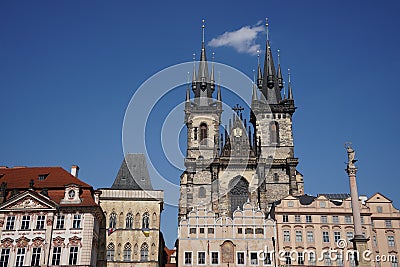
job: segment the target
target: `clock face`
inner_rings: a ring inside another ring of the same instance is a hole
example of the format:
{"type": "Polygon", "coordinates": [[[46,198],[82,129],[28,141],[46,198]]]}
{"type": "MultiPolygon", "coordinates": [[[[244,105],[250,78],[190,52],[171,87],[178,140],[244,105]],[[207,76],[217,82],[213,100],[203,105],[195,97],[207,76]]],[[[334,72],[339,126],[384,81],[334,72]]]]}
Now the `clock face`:
{"type": "Polygon", "coordinates": [[[238,128],[234,128],[236,129],[233,129],[233,135],[236,137],[241,137],[242,135],[242,129],[238,128]]]}
{"type": "Polygon", "coordinates": [[[75,191],[74,190],[70,190],[69,193],[68,193],[70,198],[74,198],[75,195],[75,191]]]}

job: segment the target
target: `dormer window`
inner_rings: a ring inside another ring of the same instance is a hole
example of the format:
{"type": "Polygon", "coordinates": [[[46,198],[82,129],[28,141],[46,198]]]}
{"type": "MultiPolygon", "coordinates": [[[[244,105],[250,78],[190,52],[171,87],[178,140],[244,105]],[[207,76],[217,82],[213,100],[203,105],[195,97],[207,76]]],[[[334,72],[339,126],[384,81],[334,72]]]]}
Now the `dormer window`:
{"type": "Polygon", "coordinates": [[[47,178],[48,174],[39,174],[38,176],[38,180],[41,181],[45,180],[47,178]]]}
{"type": "Polygon", "coordinates": [[[65,193],[64,197],[61,201],[61,204],[67,203],[70,204],[78,204],[82,202],[79,191],[80,190],[78,185],[74,184],[70,184],[65,186],[65,193]]]}

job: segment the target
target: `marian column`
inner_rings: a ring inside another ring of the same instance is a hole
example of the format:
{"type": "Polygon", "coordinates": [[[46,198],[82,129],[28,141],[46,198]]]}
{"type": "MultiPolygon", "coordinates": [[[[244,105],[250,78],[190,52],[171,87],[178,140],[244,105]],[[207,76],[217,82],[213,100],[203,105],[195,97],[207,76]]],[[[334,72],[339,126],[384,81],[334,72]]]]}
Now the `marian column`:
{"type": "Polygon", "coordinates": [[[359,199],[356,180],[356,175],[357,169],[355,165],[355,152],[350,143],[347,143],[346,146],[348,157],[348,159],[346,171],[349,177],[350,190],[351,198],[352,209],[354,228],[355,232],[354,237],[351,241],[353,244],[354,250],[357,251],[357,257],[355,257],[357,266],[366,267],[366,266],[371,267],[370,261],[367,261],[364,256],[367,249],[368,249],[367,244],[368,239],[364,236],[362,231],[360,210],[359,199]]]}

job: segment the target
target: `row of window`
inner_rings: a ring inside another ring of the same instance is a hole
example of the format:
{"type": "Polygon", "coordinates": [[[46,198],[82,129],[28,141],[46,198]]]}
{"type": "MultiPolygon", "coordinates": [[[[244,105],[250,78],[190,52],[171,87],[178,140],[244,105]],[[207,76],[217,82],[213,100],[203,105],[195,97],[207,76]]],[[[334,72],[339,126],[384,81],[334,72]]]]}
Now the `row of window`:
{"type": "MultiPolygon", "coordinates": [[[[197,265],[204,265],[208,264],[215,265],[219,265],[220,261],[219,252],[215,251],[207,252],[207,257],[205,251],[198,251],[197,254],[197,265]],[[209,263],[207,262],[207,258],[209,258],[209,263]]],[[[236,252],[236,257],[235,261],[237,265],[242,265],[246,264],[246,254],[250,261],[250,265],[258,265],[260,253],[258,252],[251,252],[247,253],[241,251],[236,252]]],[[[187,250],[184,254],[184,265],[192,265],[194,262],[193,256],[193,252],[187,250]]],[[[272,253],[263,253],[262,257],[265,265],[272,265],[272,253]]]]}
{"type": "MultiPolygon", "coordinates": [[[[295,242],[303,242],[303,231],[301,230],[296,230],[295,233],[295,242]]],[[[290,242],[291,238],[291,235],[290,230],[284,230],[283,233],[283,241],[286,242],[290,242]]],[[[309,242],[315,242],[314,239],[314,232],[312,231],[306,231],[306,241],[309,242]]],[[[323,231],[322,234],[322,241],[326,243],[330,243],[330,235],[328,231],[323,231]]],[[[342,233],[338,231],[334,231],[336,232],[333,232],[333,240],[335,243],[342,239],[341,234],[342,233]]],[[[390,247],[394,247],[395,245],[395,241],[394,236],[390,235],[387,238],[388,246],[390,247]]],[[[349,242],[353,237],[353,232],[346,232],[346,237],[349,242]]],[[[376,246],[377,246],[376,242],[376,238],[374,235],[373,239],[375,247],[376,246]]]]}
{"type": "MultiPolygon", "coordinates": [[[[128,229],[133,229],[134,223],[134,218],[132,213],[128,213],[125,218],[125,228],[128,229]]],[[[142,217],[142,229],[149,229],[150,227],[150,216],[148,212],[145,212],[142,217]]],[[[109,228],[113,229],[117,228],[117,216],[115,212],[110,213],[109,222],[109,228]]],[[[135,217],[135,228],[139,228],[140,217],[141,217],[139,213],[137,213],[135,217]]],[[[157,217],[156,213],[153,213],[153,223],[157,223],[157,217]]]]}
{"type": "MultiPolygon", "coordinates": [[[[27,266],[26,258],[27,248],[23,247],[21,248],[17,248],[16,255],[15,266],[27,266]]],[[[40,260],[43,248],[39,247],[32,248],[32,253],[31,257],[30,266],[40,266],[40,260]]],[[[11,248],[4,248],[1,250],[0,261],[0,267],[7,267],[10,259],[11,248]]],[[[69,265],[77,265],[78,259],[78,247],[74,246],[69,247],[69,265]]],[[[52,255],[52,265],[60,265],[61,261],[61,257],[62,247],[54,247],[52,255]]]]}
{"type": "MultiPolygon", "coordinates": [[[[340,216],[336,215],[332,215],[332,220],[331,222],[335,224],[339,224],[340,222],[340,216]]],[[[294,215],[294,222],[300,223],[303,222],[303,216],[299,215],[294,215]]],[[[344,217],[344,223],[348,224],[352,224],[352,216],[348,215],[347,215],[345,216],[344,217]]],[[[326,215],[321,215],[320,218],[320,223],[328,223],[328,216],[326,215]]],[[[313,219],[312,215],[305,215],[305,222],[308,223],[313,223],[313,219]]],[[[387,228],[391,228],[393,227],[392,222],[391,220],[385,220],[385,227],[387,228]]],[[[290,222],[289,217],[289,215],[283,215],[282,218],[282,222],[290,222]]],[[[363,224],[365,223],[364,218],[365,217],[361,216],[361,223],[363,224]]]]}
{"type": "MultiPolygon", "coordinates": [[[[140,251],[140,261],[145,262],[149,261],[149,247],[147,243],[143,243],[141,246],[140,251]]],[[[123,260],[126,261],[131,261],[132,259],[131,254],[132,256],[132,247],[130,243],[129,242],[124,245],[123,256],[123,260]]],[[[115,259],[115,246],[112,242],[107,247],[107,251],[106,255],[107,261],[114,261],[115,259]]],[[[152,251],[153,254],[155,250],[155,244],[153,243],[151,247],[152,251]]],[[[138,246],[139,245],[135,244],[134,251],[138,251],[138,246]]]]}
{"type": "MultiPolygon", "coordinates": [[[[244,228],[240,227],[236,229],[238,234],[243,234],[243,228],[245,234],[264,234],[264,229],[262,228],[249,228],[251,227],[244,228]]],[[[197,232],[197,228],[193,227],[192,227],[190,228],[189,229],[189,234],[196,234],[197,232]]],[[[199,234],[205,234],[205,230],[206,228],[202,227],[200,227],[199,230],[199,234]]],[[[208,234],[214,234],[214,228],[207,228],[207,231],[208,234]]]]}
{"type": "MultiPolygon", "coordinates": [[[[294,222],[299,222],[299,223],[303,222],[303,216],[299,215],[294,215],[294,222]]],[[[346,216],[348,215],[344,216],[344,223],[349,224],[353,223],[352,222],[352,216],[346,216]]],[[[308,223],[313,223],[313,216],[311,215],[305,215],[305,222],[308,223]]],[[[333,215],[332,218],[332,223],[338,224],[339,222],[340,224],[340,219],[338,215],[333,215]]],[[[320,222],[323,223],[328,223],[328,216],[326,215],[321,215],[320,218],[320,222]]],[[[289,215],[283,215],[282,217],[282,221],[285,222],[289,222],[289,215]]]]}
{"type": "MultiPolygon", "coordinates": [[[[31,215],[23,215],[21,219],[20,228],[20,230],[27,230],[31,229],[31,223],[32,219],[33,219],[31,215]]],[[[5,226],[5,230],[15,230],[16,226],[16,216],[8,216],[6,222],[5,226]]],[[[45,215],[40,215],[36,216],[36,225],[35,229],[45,229],[45,225],[46,217],[45,215]]],[[[56,221],[55,228],[58,229],[65,229],[65,215],[57,215],[56,217],[56,221]]],[[[72,228],[79,229],[81,228],[81,221],[82,217],[81,214],[74,214],[73,217],[72,228]]]]}

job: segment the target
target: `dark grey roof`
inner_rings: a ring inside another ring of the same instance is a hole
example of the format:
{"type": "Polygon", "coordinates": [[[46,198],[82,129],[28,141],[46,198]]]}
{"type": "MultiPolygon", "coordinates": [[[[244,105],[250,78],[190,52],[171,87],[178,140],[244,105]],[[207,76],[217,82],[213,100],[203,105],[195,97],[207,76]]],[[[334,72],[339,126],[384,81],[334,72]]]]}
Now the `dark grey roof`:
{"type": "Polygon", "coordinates": [[[298,197],[300,203],[303,205],[308,205],[312,203],[316,197],[312,196],[305,194],[306,195],[297,196],[297,199],[298,197]]]}
{"type": "Polygon", "coordinates": [[[343,200],[349,198],[351,195],[347,193],[330,193],[328,194],[318,194],[318,196],[324,196],[330,200],[343,200]]]}
{"type": "Polygon", "coordinates": [[[111,188],[114,189],[139,190],[153,190],[150,179],[144,154],[126,154],[114,182],[111,188]]]}

